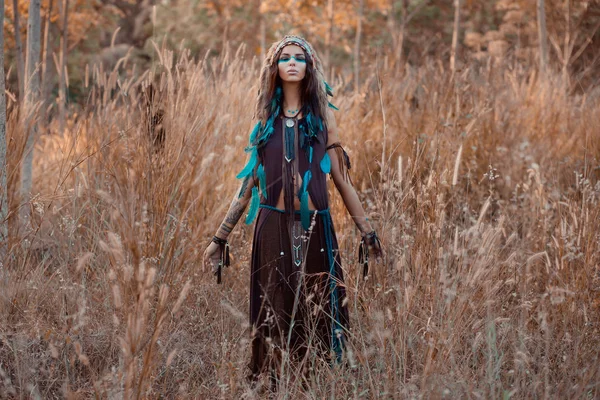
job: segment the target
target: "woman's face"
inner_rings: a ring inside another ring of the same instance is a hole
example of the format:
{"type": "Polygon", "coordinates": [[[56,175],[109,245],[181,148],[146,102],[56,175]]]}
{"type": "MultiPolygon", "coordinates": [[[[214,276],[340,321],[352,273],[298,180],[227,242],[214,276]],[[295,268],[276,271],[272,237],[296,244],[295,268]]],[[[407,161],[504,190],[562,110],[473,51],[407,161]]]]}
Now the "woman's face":
{"type": "Polygon", "coordinates": [[[300,82],[306,76],[306,61],[305,54],[302,48],[296,45],[286,45],[281,51],[277,61],[278,63],[278,69],[280,78],[286,82],[300,82]]]}

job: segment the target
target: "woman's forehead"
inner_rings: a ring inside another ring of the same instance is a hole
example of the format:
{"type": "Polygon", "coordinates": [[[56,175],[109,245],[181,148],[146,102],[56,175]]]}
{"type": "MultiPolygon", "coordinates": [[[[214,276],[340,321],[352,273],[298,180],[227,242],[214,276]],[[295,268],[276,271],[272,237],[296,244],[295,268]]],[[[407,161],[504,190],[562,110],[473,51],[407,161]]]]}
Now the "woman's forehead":
{"type": "Polygon", "coordinates": [[[290,45],[286,45],[281,51],[282,55],[283,53],[292,54],[304,54],[304,53],[303,49],[299,46],[291,44],[290,45]]]}

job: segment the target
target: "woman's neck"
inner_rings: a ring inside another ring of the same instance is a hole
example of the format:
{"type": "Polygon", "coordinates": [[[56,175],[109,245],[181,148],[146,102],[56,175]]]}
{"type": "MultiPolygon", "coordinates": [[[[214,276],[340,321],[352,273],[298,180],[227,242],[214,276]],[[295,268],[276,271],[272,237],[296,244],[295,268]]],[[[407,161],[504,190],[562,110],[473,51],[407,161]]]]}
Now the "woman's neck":
{"type": "Polygon", "coordinates": [[[283,82],[282,86],[283,92],[283,106],[285,111],[289,109],[293,110],[297,110],[301,107],[300,100],[300,82],[283,82]]]}

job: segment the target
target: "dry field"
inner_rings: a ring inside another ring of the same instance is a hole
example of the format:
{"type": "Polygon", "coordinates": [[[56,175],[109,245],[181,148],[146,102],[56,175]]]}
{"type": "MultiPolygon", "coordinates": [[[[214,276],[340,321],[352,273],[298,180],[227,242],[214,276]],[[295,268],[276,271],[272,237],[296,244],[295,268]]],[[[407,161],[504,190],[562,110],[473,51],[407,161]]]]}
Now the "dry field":
{"type": "MultiPolygon", "coordinates": [[[[600,398],[600,90],[566,94],[559,79],[540,79],[532,71],[490,63],[465,69],[453,77],[438,61],[396,76],[384,64],[363,69],[371,75],[358,94],[346,89],[342,76],[333,82],[340,135],[352,158],[352,178],[389,254],[383,265],[372,265],[370,279],[363,283],[356,255],[359,235],[332,184],[332,208],[346,272],[352,328],[347,363],[332,368],[311,357],[314,372],[307,388],[294,380],[296,366],[286,364],[276,397],[292,399],[355,398],[600,398]]],[[[239,184],[234,177],[244,163],[258,73],[258,62],[233,52],[222,59],[193,60],[164,50],[158,52],[154,70],[143,74],[89,71],[88,102],[70,121],[64,135],[57,134],[55,124],[43,128],[35,152],[33,201],[23,205],[18,196],[18,166],[22,156],[23,132],[13,112],[8,124],[10,168],[10,253],[3,264],[0,282],[0,398],[261,398],[265,390],[251,391],[245,380],[249,358],[248,295],[251,228],[240,223],[232,235],[232,267],[224,271],[224,285],[217,286],[213,275],[202,267],[201,256],[239,184]],[[164,109],[165,149],[154,150],[146,132],[146,108],[140,88],[152,75],[155,79],[158,105],[164,109]],[[27,228],[18,222],[19,207],[31,210],[31,223],[27,228]]]]}

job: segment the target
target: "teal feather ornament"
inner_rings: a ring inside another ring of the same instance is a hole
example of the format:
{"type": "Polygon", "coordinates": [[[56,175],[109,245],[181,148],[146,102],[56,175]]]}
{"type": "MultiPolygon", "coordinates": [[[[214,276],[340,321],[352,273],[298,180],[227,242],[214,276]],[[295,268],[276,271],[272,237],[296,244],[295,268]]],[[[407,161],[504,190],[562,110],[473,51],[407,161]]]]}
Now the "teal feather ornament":
{"type": "Polygon", "coordinates": [[[309,195],[307,191],[305,191],[304,193],[303,191],[300,201],[300,206],[301,222],[304,230],[308,230],[310,227],[310,212],[308,204],[309,195]]]}
{"type": "Polygon", "coordinates": [[[305,173],[302,184],[301,191],[303,193],[308,191],[308,185],[312,177],[312,174],[309,168],[305,173]]]}
{"type": "Polygon", "coordinates": [[[250,144],[254,143],[261,129],[261,122],[259,121],[255,126],[252,131],[250,135],[250,141],[249,139],[250,144]]]}
{"type": "Polygon", "coordinates": [[[248,225],[252,223],[256,217],[258,212],[260,202],[258,189],[255,185],[252,190],[252,196],[250,202],[250,206],[245,222],[248,225]]]}
{"type": "Polygon", "coordinates": [[[253,171],[256,164],[258,160],[258,152],[256,148],[257,147],[254,147],[250,149],[250,158],[244,168],[240,171],[236,177],[237,179],[241,179],[246,177],[250,175],[253,171]]]}
{"type": "Polygon", "coordinates": [[[276,88],[271,104],[271,111],[273,112],[275,110],[279,103],[282,96],[282,87],[280,86],[276,88]]]}
{"type": "Polygon", "coordinates": [[[309,163],[313,164],[312,163],[313,155],[313,148],[311,145],[309,148],[309,163]]]}
{"type": "Polygon", "coordinates": [[[333,97],[333,90],[331,86],[325,81],[324,82],[326,90],[326,94],[333,97]]]}
{"type": "Polygon", "coordinates": [[[328,153],[325,153],[320,163],[320,167],[323,173],[328,174],[331,172],[331,161],[328,153]]]}
{"type": "Polygon", "coordinates": [[[337,111],[339,111],[339,108],[334,105],[330,102],[328,102],[329,109],[330,108],[331,108],[337,111]]]}
{"type": "Polygon", "coordinates": [[[265,199],[267,199],[266,180],[266,176],[263,165],[262,163],[258,165],[257,172],[257,176],[259,181],[260,191],[265,199]]]}

